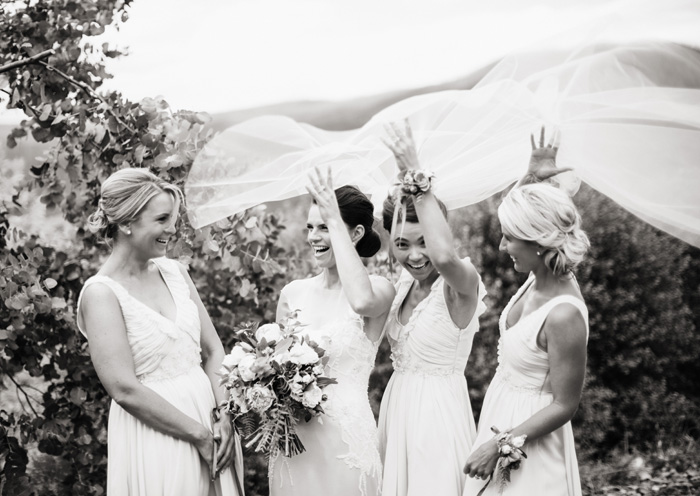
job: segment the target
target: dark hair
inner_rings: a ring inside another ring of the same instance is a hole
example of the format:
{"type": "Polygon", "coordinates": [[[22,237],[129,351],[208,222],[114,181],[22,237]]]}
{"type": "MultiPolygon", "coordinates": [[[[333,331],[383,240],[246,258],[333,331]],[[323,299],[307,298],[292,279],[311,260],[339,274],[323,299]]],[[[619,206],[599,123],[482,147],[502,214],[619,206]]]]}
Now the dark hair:
{"type": "Polygon", "coordinates": [[[360,257],[370,257],[376,254],[381,247],[381,239],[378,233],[372,228],[374,220],[373,214],[374,208],[370,200],[360,190],[353,186],[347,185],[336,189],[335,193],[337,199],[342,220],[349,226],[354,228],[359,225],[363,226],[365,231],[363,236],[356,245],[356,249],[360,257]]]}
{"type": "MultiPolygon", "coordinates": [[[[395,198],[391,195],[384,200],[383,205],[382,217],[384,229],[389,233],[391,230],[395,207],[395,198]]],[[[403,199],[404,206],[406,214],[406,222],[415,223],[419,222],[412,196],[410,196],[403,199]]],[[[447,209],[443,202],[436,198],[441,211],[447,219],[447,209]]]]}

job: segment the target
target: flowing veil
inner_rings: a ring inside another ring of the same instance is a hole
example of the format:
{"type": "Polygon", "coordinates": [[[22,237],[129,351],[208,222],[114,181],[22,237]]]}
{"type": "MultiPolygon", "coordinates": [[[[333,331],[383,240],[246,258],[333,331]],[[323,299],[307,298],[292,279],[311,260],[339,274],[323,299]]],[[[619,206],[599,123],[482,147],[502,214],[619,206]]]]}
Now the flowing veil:
{"type": "MultiPolygon", "coordinates": [[[[560,130],[562,138],[557,165],[574,169],[577,177],[651,224],[700,248],[700,52],[693,47],[668,41],[667,35],[623,44],[602,43],[611,21],[581,27],[582,41],[578,47],[546,61],[534,54],[518,54],[506,57],[471,90],[447,91],[412,97],[385,108],[359,129],[339,132],[322,130],[281,116],[264,116],[230,127],[209,142],[196,159],[185,186],[190,218],[195,228],[207,225],[263,202],[275,201],[305,194],[306,171],[317,164],[331,167],[335,185],[354,184],[371,195],[375,205],[381,204],[395,175],[394,158],[381,141],[385,123],[407,119],[413,131],[422,166],[435,172],[435,192],[452,209],[475,203],[501,191],[523,174],[530,153],[529,134],[544,125],[560,130]]],[[[680,16],[700,27],[700,2],[677,1],[663,4],[663,15],[652,8],[638,8],[630,23],[654,17],[659,33],[666,34],[680,16]]],[[[618,12],[613,27],[624,27],[618,12]]]]}

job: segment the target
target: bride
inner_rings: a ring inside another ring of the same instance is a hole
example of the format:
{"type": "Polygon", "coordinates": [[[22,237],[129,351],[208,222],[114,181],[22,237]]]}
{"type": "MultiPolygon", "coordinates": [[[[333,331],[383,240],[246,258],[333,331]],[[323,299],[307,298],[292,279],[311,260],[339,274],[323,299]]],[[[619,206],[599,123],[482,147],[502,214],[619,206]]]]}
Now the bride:
{"type": "Polygon", "coordinates": [[[324,407],[325,413],[318,419],[296,424],[297,432],[307,451],[290,458],[279,455],[270,461],[270,494],[274,496],[374,496],[379,494],[382,470],[377,445],[377,431],[368,396],[368,383],[385,322],[394,294],[392,283],[382,277],[368,275],[360,257],[372,257],[382,245],[379,236],[372,228],[374,207],[364,194],[352,186],[343,186],[334,192],[329,171],[325,176],[316,169],[310,176],[307,188],[313,199],[307,218],[307,239],[321,272],[313,278],[294,280],[283,288],[277,308],[277,320],[285,319],[291,311],[298,311],[297,318],[307,326],[304,332],[325,349],[329,358],[326,374],[336,379],[338,384],[324,388],[328,398],[324,407]]]}

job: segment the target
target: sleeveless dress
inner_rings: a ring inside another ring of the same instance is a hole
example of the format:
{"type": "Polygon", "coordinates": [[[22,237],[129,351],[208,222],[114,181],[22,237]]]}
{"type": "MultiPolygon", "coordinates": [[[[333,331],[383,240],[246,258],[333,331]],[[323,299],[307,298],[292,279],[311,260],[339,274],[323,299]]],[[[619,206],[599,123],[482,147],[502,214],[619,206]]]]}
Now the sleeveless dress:
{"type": "Polygon", "coordinates": [[[368,388],[369,377],[374,365],[379,340],[375,344],[364,334],[364,319],[352,311],[342,289],[330,290],[322,288],[322,275],[310,279],[293,281],[282,290],[291,310],[299,310],[298,319],[308,325],[302,332],[325,349],[330,359],[326,367],[326,375],[337,379],[338,384],[327,386],[324,391],[328,398],[324,407],[325,414],[306,422],[302,421],[296,424],[296,431],[306,451],[292,457],[278,456],[269,462],[270,496],[375,496],[379,494],[381,479],[381,463],[377,446],[377,434],[376,423],[369,403],[368,388]]]}
{"type": "Polygon", "coordinates": [[[466,476],[463,472],[463,466],[470,451],[476,431],[464,373],[472,346],[473,339],[479,327],[478,318],[486,309],[483,299],[486,293],[483,283],[479,281],[477,306],[473,317],[464,329],[458,328],[451,319],[444,296],[444,280],[441,276],[433,283],[430,293],[416,306],[405,326],[400,324],[398,313],[414,280],[410,274],[404,270],[397,284],[397,293],[388,318],[386,329],[391,348],[394,371],[383,396],[379,418],[380,451],[383,457],[383,496],[449,496],[461,494],[466,476]]]}
{"type": "MultiPolygon", "coordinates": [[[[130,295],[122,285],[107,276],[95,275],[86,281],[82,291],[93,284],[104,284],[112,290],[119,301],[134,362],[135,374],[141,383],[154,391],[182,412],[211,429],[210,413],[215,404],[211,383],[201,366],[200,323],[197,306],[190,297],[189,287],[175,262],[166,258],[152,259],[156,265],[171,294],[177,310],[175,321],[168,319],[130,295]]],[[[223,470],[215,482],[210,482],[208,467],[192,444],[155,430],[134,417],[112,399],[108,421],[108,442],[107,496],[163,496],[168,495],[231,496],[238,495],[231,468],[223,470]]],[[[237,474],[243,475],[241,446],[236,447],[237,474]]],[[[77,304],[80,309],[82,292],[77,304]]]]}
{"type": "MultiPolygon", "coordinates": [[[[575,306],[582,313],[588,329],[588,313],[584,302],[571,295],[557,296],[521,319],[513,327],[507,328],[506,319],[513,305],[536,279],[532,275],[514,295],[502,313],[499,321],[500,337],[498,347],[498,367],[484,399],[475,448],[495,437],[490,426],[495,426],[500,430],[506,430],[516,426],[553,402],[553,397],[548,380],[549,366],[548,354],[537,346],[537,336],[550,311],[559,304],[567,303],[575,306]]],[[[581,488],[571,423],[567,422],[562,427],[532,442],[526,441],[523,449],[527,456],[518,470],[511,470],[511,481],[502,494],[514,496],[535,494],[545,496],[581,496],[581,488]]],[[[468,478],[463,496],[476,496],[485,484],[484,480],[468,478]]],[[[494,496],[499,494],[499,486],[496,482],[498,473],[494,477],[483,496],[494,496]]]]}

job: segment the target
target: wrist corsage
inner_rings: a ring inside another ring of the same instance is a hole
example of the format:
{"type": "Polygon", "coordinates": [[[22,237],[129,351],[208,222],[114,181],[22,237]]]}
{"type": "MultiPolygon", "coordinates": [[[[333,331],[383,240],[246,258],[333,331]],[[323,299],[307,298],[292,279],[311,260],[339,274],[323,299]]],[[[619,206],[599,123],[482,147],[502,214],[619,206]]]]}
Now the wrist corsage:
{"type": "Polygon", "coordinates": [[[431,182],[435,175],[432,171],[420,169],[408,169],[399,173],[398,178],[398,184],[402,193],[406,195],[418,195],[427,192],[431,187],[431,182]]]}
{"type": "MultiPolygon", "coordinates": [[[[500,432],[498,428],[492,425],[491,429],[496,435],[495,439],[497,444],[499,456],[495,471],[499,486],[499,494],[502,494],[507,485],[511,480],[510,472],[519,468],[523,458],[528,458],[522,448],[528,435],[513,436],[509,431],[500,432]]],[[[486,484],[477,495],[478,496],[482,494],[493,478],[493,473],[486,484]]]]}

